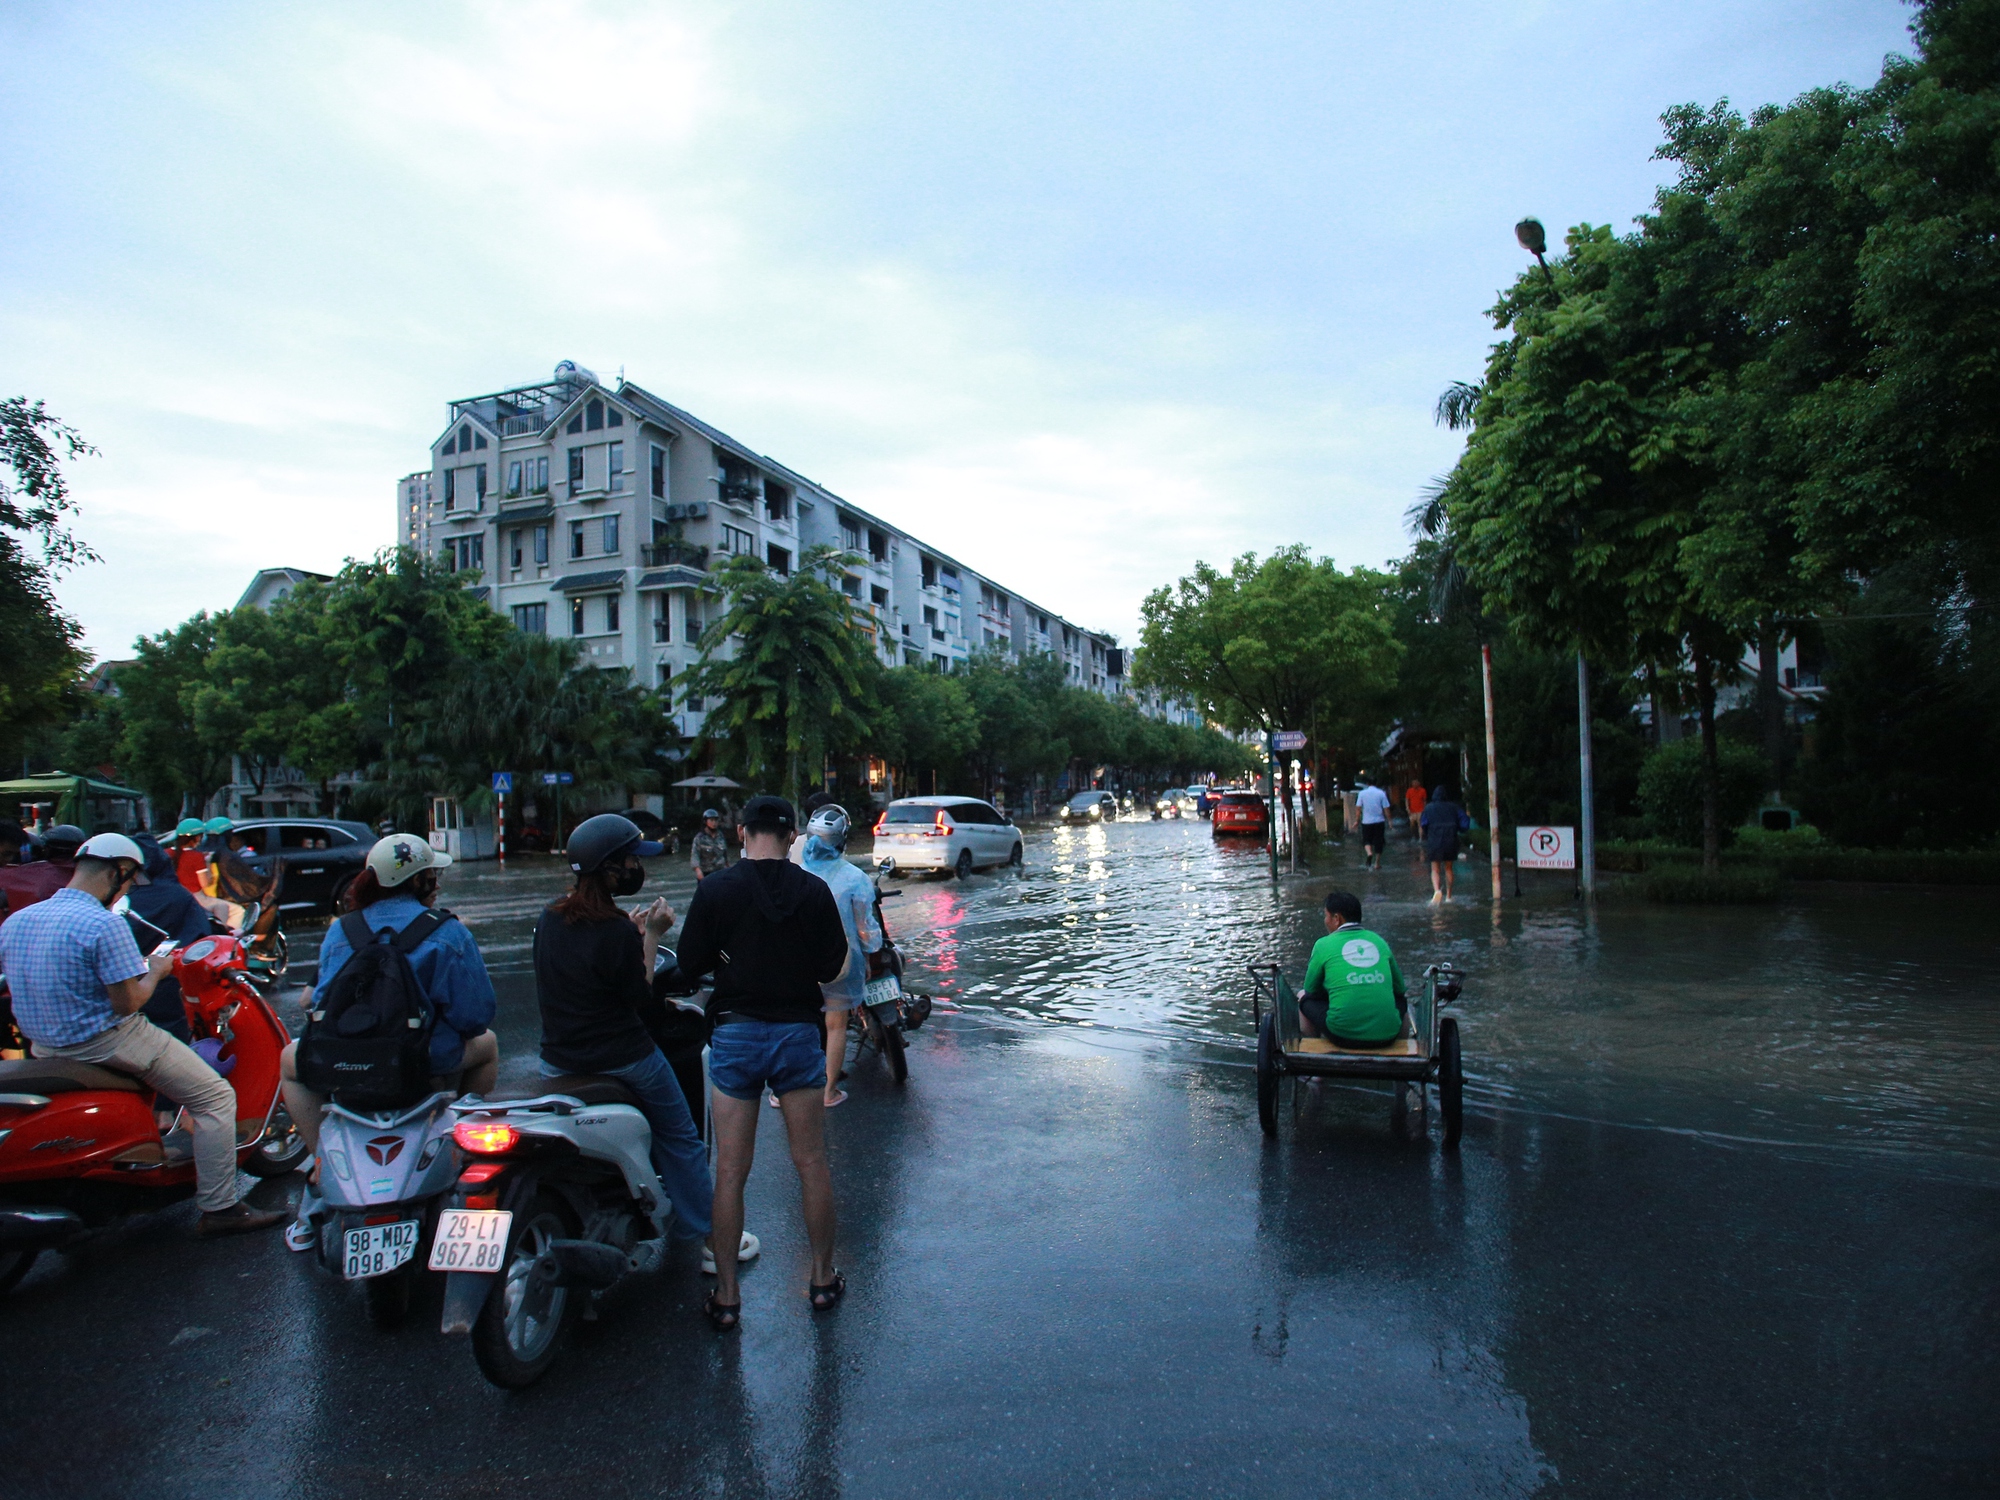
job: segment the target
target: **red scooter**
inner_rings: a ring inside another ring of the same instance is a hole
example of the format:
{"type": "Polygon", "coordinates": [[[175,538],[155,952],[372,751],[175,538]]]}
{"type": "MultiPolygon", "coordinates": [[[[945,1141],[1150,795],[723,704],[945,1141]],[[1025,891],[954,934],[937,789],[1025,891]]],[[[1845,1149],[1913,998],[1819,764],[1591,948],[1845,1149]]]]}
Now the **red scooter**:
{"type": "MultiPolygon", "coordinates": [[[[123,1218],[150,1213],[194,1194],[196,1180],[189,1131],[171,1115],[164,1127],[157,1110],[173,1108],[128,1074],[62,1058],[0,1061],[0,1294],[17,1285],[42,1250],[62,1247],[123,1218]]],[[[237,1092],[238,1165],[259,1177],[278,1177],[302,1165],[309,1153],[279,1097],[280,1055],[290,1039],[287,1029],[251,981],[240,942],[227,935],[200,938],[175,951],[173,964],[194,1045],[237,1092]]]]}

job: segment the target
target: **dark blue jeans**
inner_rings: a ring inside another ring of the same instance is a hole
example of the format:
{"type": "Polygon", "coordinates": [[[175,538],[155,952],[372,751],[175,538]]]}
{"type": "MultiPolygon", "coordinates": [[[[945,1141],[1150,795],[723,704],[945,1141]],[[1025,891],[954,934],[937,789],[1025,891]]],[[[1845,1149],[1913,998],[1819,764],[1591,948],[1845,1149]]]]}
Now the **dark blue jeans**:
{"type": "MultiPolygon", "coordinates": [[[[651,1158],[666,1193],[674,1207],[679,1238],[702,1237],[710,1233],[714,1188],[705,1145],[695,1128],[687,1100],[672,1068],[656,1046],[646,1058],[622,1068],[603,1070],[604,1076],[617,1078],[634,1092],[651,1129],[651,1158]]],[[[563,1076],[566,1071],[544,1061],[541,1066],[544,1077],[563,1076]]]]}

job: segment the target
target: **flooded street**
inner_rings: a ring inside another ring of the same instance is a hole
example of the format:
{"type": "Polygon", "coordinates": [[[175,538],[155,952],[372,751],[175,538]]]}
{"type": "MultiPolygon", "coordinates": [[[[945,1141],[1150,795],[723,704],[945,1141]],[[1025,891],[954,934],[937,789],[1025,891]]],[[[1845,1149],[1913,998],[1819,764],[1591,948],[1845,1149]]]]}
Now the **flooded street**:
{"type": "MultiPolygon", "coordinates": [[[[394,1334],[369,1329],[354,1296],[269,1241],[196,1245],[176,1212],[41,1268],[5,1304],[9,1494],[560,1496],[1242,1495],[1868,1496],[1994,1493],[2000,1481],[1993,1393],[2000,1385],[2000,1010],[1993,1005],[1994,892],[1795,886],[1778,907],[1689,909],[1607,899],[1590,925],[1554,875],[1495,915],[1472,865],[1454,905],[1436,909],[1405,841],[1372,876],[1329,849],[1320,874],[1269,880],[1261,848],[1218,846],[1200,821],[1029,830],[1024,871],[893,882],[886,919],[938,1012],[912,1040],[906,1089],[871,1055],[852,1063],[851,1102],[828,1117],[851,1297],[834,1316],[808,1313],[796,1192],[775,1120],[766,1120],[749,1212],[767,1252],[746,1277],[743,1331],[721,1339],[703,1324],[691,1252],[615,1294],[540,1388],[515,1397],[488,1388],[427,1306],[394,1334]],[[1459,1152],[1391,1134],[1386,1086],[1298,1086],[1270,1142],[1256,1125],[1247,963],[1279,960],[1296,980],[1336,884],[1356,891],[1410,978],[1442,958],[1465,969],[1466,1136],[1459,1152]],[[63,1436],[81,1405],[109,1412],[103,1444],[81,1452],[63,1436]]],[[[559,873],[547,858],[451,872],[444,897],[478,937],[498,983],[506,1076],[528,1076],[537,1032],[528,935],[559,873]]],[[[659,861],[651,884],[682,906],[692,882],[681,861],[659,861]]],[[[298,977],[309,978],[314,932],[295,934],[298,977]]]]}

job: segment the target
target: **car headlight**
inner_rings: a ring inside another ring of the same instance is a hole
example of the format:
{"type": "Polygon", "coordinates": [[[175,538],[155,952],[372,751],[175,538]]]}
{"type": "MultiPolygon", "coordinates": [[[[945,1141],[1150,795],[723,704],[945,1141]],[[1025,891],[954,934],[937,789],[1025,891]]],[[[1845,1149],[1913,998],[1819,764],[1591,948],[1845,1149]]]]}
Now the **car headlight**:
{"type": "Polygon", "coordinates": [[[1089,815],[1093,818],[1101,817],[1102,813],[1102,807],[1094,804],[1089,811],[1089,815]]]}

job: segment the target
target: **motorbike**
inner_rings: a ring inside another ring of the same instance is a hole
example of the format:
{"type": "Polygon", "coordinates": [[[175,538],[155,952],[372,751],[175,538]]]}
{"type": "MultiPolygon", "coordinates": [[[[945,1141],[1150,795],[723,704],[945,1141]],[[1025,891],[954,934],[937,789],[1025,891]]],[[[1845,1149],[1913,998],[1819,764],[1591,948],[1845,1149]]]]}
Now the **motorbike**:
{"type": "Polygon", "coordinates": [[[403,1320],[424,1267],[418,1263],[419,1248],[431,1238],[446,1197],[459,1177],[459,1158],[451,1142],[455,1120],[449,1110],[455,1095],[440,1091],[404,1108],[373,1112],[355,1110],[330,1100],[322,1120],[319,1145],[319,1208],[311,1218],[318,1231],[317,1260],[324,1269],[343,1280],[362,1283],[368,1316],[377,1327],[395,1327],[403,1320]]]}
{"type": "Polygon", "coordinates": [[[521,1099],[463,1099],[449,1105],[454,1143],[467,1159],[439,1212],[427,1266],[446,1275],[442,1332],[469,1336],[477,1367],[492,1384],[512,1390],[532,1385],[554,1363],[576,1321],[595,1318],[598,1298],[629,1275],[655,1268],[663,1256],[673,1211],[650,1161],[650,1126],[626,1085],[609,1077],[574,1076],[545,1080],[542,1093],[521,1099]]]}
{"type": "Polygon", "coordinates": [[[883,891],[881,879],[894,873],[894,861],[885,859],[878,864],[875,884],[875,916],[884,941],[880,950],[868,955],[868,977],[865,1002],[856,1007],[856,1017],[861,1023],[860,1047],[876,1049],[886,1060],[896,1083],[907,1082],[906,1033],[920,1028],[933,1009],[930,996],[906,991],[903,985],[904,962],[889,933],[883,913],[883,902],[901,897],[902,891],[883,891]]]}
{"type": "MultiPolygon", "coordinates": [[[[163,1102],[132,1075],[68,1059],[0,1060],[0,1294],[18,1284],[44,1249],[63,1249],[99,1229],[192,1196],[196,1185],[191,1134],[178,1111],[166,1115],[163,1102]]],[[[306,1160],[306,1145],[286,1113],[278,1089],[280,1054],[291,1038],[282,1022],[249,977],[241,944],[228,935],[214,935],[172,948],[174,977],[178,980],[193,1045],[231,1085],[237,1096],[238,1165],[261,1178],[283,1176],[306,1160]]]]}

